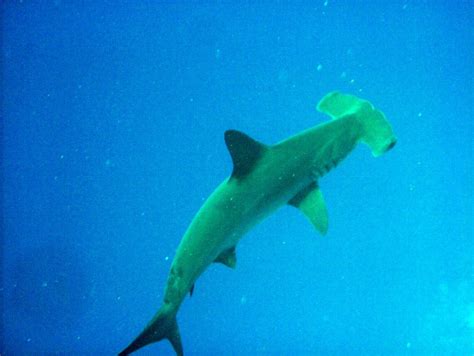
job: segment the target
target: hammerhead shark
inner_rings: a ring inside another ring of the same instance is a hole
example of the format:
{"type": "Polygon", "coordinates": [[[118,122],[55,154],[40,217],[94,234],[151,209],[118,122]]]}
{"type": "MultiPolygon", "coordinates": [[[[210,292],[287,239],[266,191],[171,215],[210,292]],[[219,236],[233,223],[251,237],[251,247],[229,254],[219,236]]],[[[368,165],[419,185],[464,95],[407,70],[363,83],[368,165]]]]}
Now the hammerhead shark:
{"type": "Polygon", "coordinates": [[[369,102],[352,95],[333,92],[323,97],[316,109],[330,116],[332,120],[306,130],[274,145],[265,145],[236,130],[225,131],[225,141],[233,162],[233,173],[219,185],[198,211],[184,235],[178,247],[168,276],[162,305],[144,329],[129,346],[118,355],[127,355],[145,346],[167,338],[178,356],[183,356],[183,348],[176,318],[180,306],[188,293],[193,294],[195,280],[215,261],[232,268],[236,267],[236,245],[243,236],[257,224],[284,205],[290,205],[299,209],[321,234],[325,235],[328,228],[328,220],[326,206],[318,184],[319,179],[332,169],[353,150],[358,142],[368,145],[375,157],[391,149],[397,141],[386,117],[369,102]]]}

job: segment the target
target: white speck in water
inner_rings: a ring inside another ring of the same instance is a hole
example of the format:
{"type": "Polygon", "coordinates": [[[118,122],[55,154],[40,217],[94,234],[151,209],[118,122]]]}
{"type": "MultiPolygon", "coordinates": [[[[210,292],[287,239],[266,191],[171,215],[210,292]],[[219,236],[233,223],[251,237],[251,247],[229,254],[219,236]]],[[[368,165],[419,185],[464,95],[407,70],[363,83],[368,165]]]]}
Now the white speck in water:
{"type": "Polygon", "coordinates": [[[410,191],[414,191],[415,187],[415,185],[413,184],[409,184],[409,189],[410,191]]]}
{"type": "Polygon", "coordinates": [[[340,78],[342,79],[346,78],[347,74],[345,71],[341,73],[340,78]]]}
{"type": "Polygon", "coordinates": [[[64,155],[60,155],[60,159],[64,159],[64,155]]]}
{"type": "Polygon", "coordinates": [[[317,68],[316,68],[318,72],[322,70],[323,67],[322,64],[318,64],[317,68]]]}
{"type": "Polygon", "coordinates": [[[121,300],[121,296],[118,296],[117,299],[118,301],[121,300]]]}
{"type": "Polygon", "coordinates": [[[404,4],[402,8],[404,10],[406,10],[408,6],[407,4],[404,4]]]}
{"type": "Polygon", "coordinates": [[[355,80],[356,79],[351,79],[349,83],[352,84],[354,84],[355,80]]]}
{"type": "Polygon", "coordinates": [[[407,342],[406,347],[406,348],[410,348],[411,347],[411,343],[409,342],[407,342]]]}
{"type": "Polygon", "coordinates": [[[78,335],[76,339],[79,340],[82,338],[79,336],[78,335]]]}
{"type": "Polygon", "coordinates": [[[48,286],[48,284],[46,281],[42,283],[42,287],[44,288],[48,286]]]}
{"type": "Polygon", "coordinates": [[[169,256],[166,256],[165,259],[165,261],[168,261],[169,260],[169,256]]]}
{"type": "Polygon", "coordinates": [[[326,7],[327,6],[329,1],[327,0],[325,0],[324,4],[322,5],[326,7]]]}
{"type": "Polygon", "coordinates": [[[27,342],[31,342],[31,338],[27,338],[26,342],[27,340],[27,342]]]}
{"type": "Polygon", "coordinates": [[[216,49],[215,54],[215,58],[219,60],[220,59],[222,54],[221,55],[221,51],[220,49],[216,49]]]}
{"type": "Polygon", "coordinates": [[[420,112],[416,115],[419,117],[422,117],[423,114],[420,112]]]}
{"type": "Polygon", "coordinates": [[[243,305],[247,303],[247,298],[246,296],[242,296],[240,300],[241,305],[243,305]]]}
{"type": "Polygon", "coordinates": [[[286,241],[282,241],[282,245],[286,245],[286,241]]]}

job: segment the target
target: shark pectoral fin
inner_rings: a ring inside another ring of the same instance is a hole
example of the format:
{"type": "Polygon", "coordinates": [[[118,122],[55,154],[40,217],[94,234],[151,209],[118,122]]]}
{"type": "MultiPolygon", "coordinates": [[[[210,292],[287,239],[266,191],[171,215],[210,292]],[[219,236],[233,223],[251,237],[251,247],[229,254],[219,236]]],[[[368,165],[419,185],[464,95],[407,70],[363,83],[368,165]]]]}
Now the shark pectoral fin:
{"type": "Polygon", "coordinates": [[[194,282],[190,289],[189,294],[190,292],[190,297],[192,297],[194,290],[195,286],[194,282]]]}
{"type": "Polygon", "coordinates": [[[229,130],[225,132],[225,141],[232,158],[233,164],[233,168],[232,177],[239,178],[246,176],[253,168],[255,164],[267,148],[265,145],[253,139],[247,135],[239,131],[233,130],[229,130]]]}
{"type": "Polygon", "coordinates": [[[323,196],[316,183],[312,183],[301,191],[293,198],[289,202],[289,204],[301,210],[319,232],[323,235],[327,234],[328,224],[328,218],[327,211],[323,196]]]}
{"type": "Polygon", "coordinates": [[[233,269],[236,267],[236,261],[237,263],[236,255],[235,246],[233,247],[225,250],[216,258],[214,262],[219,263],[221,263],[233,269]]]}

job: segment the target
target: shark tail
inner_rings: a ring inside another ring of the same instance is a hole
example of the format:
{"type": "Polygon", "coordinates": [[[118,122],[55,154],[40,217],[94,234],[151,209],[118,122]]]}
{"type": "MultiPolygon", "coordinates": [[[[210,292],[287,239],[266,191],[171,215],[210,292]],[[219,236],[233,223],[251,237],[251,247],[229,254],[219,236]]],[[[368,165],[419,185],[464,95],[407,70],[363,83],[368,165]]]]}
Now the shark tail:
{"type": "Polygon", "coordinates": [[[175,351],[177,356],[183,356],[183,348],[176,318],[176,312],[169,312],[162,307],[145,328],[135,339],[132,343],[119,353],[119,356],[123,356],[128,355],[149,344],[160,341],[164,339],[168,339],[172,345],[175,351]]]}
{"type": "Polygon", "coordinates": [[[397,141],[390,124],[383,113],[375,108],[369,101],[364,100],[352,95],[333,92],[326,95],[318,104],[317,109],[321,112],[328,114],[334,119],[341,118],[350,115],[355,115],[362,125],[362,130],[361,141],[369,146],[372,152],[375,157],[379,156],[394,147],[397,141]]]}

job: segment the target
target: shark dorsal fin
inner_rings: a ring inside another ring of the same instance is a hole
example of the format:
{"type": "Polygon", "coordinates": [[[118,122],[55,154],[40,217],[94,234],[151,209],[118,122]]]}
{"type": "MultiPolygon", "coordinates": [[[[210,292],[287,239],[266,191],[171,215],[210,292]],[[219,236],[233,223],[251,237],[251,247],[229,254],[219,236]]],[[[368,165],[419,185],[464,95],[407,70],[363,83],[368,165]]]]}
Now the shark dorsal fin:
{"type": "Polygon", "coordinates": [[[266,149],[266,146],[250,137],[244,133],[236,130],[229,130],[225,132],[225,141],[233,161],[233,168],[232,177],[239,178],[246,176],[252,169],[258,160],[266,149]]]}
{"type": "Polygon", "coordinates": [[[328,227],[328,220],[327,211],[323,196],[316,183],[312,183],[301,191],[293,198],[288,203],[303,212],[306,217],[310,220],[313,225],[322,235],[326,234],[328,227]]]}

